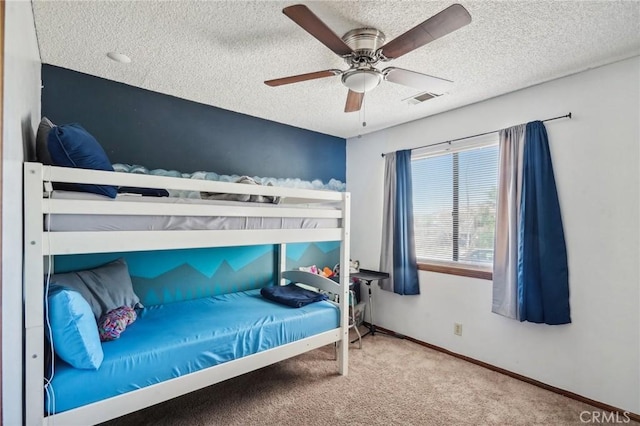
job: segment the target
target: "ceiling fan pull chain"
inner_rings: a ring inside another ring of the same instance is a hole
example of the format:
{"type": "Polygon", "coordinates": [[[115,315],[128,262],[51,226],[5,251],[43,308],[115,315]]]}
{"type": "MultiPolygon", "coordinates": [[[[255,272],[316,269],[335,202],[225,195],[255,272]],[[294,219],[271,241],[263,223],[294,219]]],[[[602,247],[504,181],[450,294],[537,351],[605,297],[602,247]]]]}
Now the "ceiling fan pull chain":
{"type": "Polygon", "coordinates": [[[362,127],[366,127],[366,97],[363,98],[362,109],[362,127]]]}
{"type": "Polygon", "coordinates": [[[366,82],[366,77],[364,73],[362,73],[363,89],[362,110],[361,108],[362,114],[362,127],[366,127],[366,96],[364,96],[365,92],[366,82]]]}

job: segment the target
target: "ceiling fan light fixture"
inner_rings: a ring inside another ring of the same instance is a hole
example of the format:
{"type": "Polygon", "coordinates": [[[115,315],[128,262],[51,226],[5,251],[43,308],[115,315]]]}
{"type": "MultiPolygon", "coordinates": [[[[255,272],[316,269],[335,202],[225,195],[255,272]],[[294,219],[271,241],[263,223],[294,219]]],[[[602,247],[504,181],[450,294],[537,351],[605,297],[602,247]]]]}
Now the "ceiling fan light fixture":
{"type": "Polygon", "coordinates": [[[382,75],[378,70],[373,69],[369,70],[354,70],[343,74],[342,79],[342,83],[353,92],[362,93],[369,91],[378,86],[382,79],[382,75]]]}

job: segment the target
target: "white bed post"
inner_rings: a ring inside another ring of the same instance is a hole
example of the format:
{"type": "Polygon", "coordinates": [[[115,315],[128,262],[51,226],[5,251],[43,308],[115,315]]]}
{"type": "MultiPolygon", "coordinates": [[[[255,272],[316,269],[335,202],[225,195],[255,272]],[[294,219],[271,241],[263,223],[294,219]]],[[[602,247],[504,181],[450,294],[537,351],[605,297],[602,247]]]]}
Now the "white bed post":
{"type": "Polygon", "coordinates": [[[340,305],[341,318],[340,318],[342,337],[338,349],[338,357],[339,371],[341,375],[348,375],[348,369],[349,330],[349,306],[350,260],[350,193],[346,192],[343,195],[343,201],[342,234],[340,254],[340,284],[341,288],[340,305]]]}
{"type": "Polygon", "coordinates": [[[42,196],[43,192],[42,181],[42,165],[37,163],[26,163],[24,171],[24,265],[23,284],[25,341],[24,364],[24,412],[26,425],[42,425],[44,408],[43,382],[44,372],[44,313],[43,302],[44,298],[43,283],[44,270],[43,265],[43,225],[42,196]]]}
{"type": "Polygon", "coordinates": [[[286,270],[286,244],[282,243],[283,244],[279,244],[278,251],[278,255],[277,261],[278,265],[277,280],[278,285],[285,285],[285,281],[282,277],[282,273],[286,270]]]}

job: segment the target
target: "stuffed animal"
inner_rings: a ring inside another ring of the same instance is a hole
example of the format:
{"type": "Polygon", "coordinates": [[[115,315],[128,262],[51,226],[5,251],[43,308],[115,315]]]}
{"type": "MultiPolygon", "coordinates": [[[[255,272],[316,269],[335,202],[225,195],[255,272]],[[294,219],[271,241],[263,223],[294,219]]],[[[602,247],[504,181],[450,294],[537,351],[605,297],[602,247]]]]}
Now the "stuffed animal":
{"type": "Polygon", "coordinates": [[[310,265],[312,266],[304,267],[299,267],[298,269],[301,271],[303,271],[315,274],[320,274],[320,272],[316,265],[310,265]]]}

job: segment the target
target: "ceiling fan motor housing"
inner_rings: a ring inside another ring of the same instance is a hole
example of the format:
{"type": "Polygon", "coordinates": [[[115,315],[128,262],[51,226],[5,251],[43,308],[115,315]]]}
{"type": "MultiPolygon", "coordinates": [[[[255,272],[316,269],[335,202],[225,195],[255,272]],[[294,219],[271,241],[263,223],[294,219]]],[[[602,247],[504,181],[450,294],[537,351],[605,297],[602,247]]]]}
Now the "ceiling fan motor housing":
{"type": "Polygon", "coordinates": [[[377,51],[384,45],[385,39],[385,34],[375,28],[362,28],[349,31],[341,39],[356,53],[346,60],[351,65],[365,64],[374,65],[381,60],[377,51]]]}
{"type": "Polygon", "coordinates": [[[384,34],[379,30],[372,28],[362,28],[349,31],[341,38],[354,52],[344,59],[351,68],[342,75],[342,83],[352,91],[360,93],[364,93],[376,87],[382,81],[382,73],[373,66],[380,61],[379,50],[384,44],[385,40],[384,34]]]}

